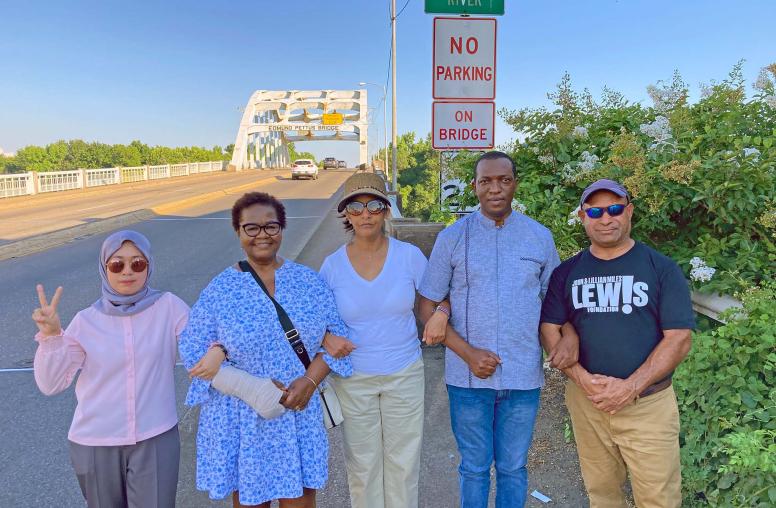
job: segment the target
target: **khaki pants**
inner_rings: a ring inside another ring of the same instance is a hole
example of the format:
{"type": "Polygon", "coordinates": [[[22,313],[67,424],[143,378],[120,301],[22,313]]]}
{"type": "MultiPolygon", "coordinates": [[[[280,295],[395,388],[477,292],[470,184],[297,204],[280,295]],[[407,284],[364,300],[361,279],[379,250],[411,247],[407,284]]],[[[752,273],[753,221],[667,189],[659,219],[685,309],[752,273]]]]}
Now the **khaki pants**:
{"type": "Polygon", "coordinates": [[[584,482],[588,492],[591,508],[623,508],[627,506],[622,488],[626,479],[626,468],[629,473],[635,502],[638,508],[677,508],[682,505],[679,445],[678,441],[679,421],[677,402],[672,386],[652,395],[640,399],[613,415],[596,410],[579,387],[569,380],[566,387],[566,403],[570,413],[584,482]]]}
{"type": "Polygon", "coordinates": [[[373,375],[355,374],[348,378],[334,376],[330,379],[340,401],[344,418],[343,431],[347,472],[352,508],[410,508],[418,506],[418,484],[424,411],[424,371],[422,358],[412,364],[393,375],[373,375]]]}

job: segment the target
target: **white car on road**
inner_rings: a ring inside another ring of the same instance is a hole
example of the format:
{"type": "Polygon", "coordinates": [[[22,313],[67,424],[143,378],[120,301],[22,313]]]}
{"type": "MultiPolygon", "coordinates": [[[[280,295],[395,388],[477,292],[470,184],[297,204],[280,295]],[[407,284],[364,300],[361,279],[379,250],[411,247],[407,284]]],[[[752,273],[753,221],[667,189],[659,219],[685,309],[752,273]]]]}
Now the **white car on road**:
{"type": "Polygon", "coordinates": [[[293,162],[291,174],[293,181],[301,177],[307,177],[314,180],[318,178],[318,167],[312,160],[306,159],[300,159],[293,162]]]}

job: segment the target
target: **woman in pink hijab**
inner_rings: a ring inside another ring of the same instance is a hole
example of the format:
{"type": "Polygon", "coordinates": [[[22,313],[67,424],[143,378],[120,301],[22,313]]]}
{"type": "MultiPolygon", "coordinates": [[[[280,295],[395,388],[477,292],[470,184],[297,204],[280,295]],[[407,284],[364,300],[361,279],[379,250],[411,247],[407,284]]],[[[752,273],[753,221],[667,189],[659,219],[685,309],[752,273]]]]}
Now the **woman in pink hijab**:
{"type": "MultiPolygon", "coordinates": [[[[188,321],[189,306],[172,293],[159,291],[148,286],[155,265],[148,239],[138,232],[126,230],[111,234],[102,245],[99,260],[102,294],[95,303],[77,313],[66,329],[62,329],[57,310],[64,289],[59,286],[49,301],[42,285],[36,286],[40,305],[31,315],[39,330],[35,338],[39,345],[34,358],[34,374],[37,385],[44,394],[53,395],[66,389],[80,370],[75,390],[77,404],[68,436],[70,456],[80,487],[89,507],[173,507],[175,503],[180,453],[174,379],[178,337],[188,321]]],[[[218,372],[227,352],[215,343],[190,373],[209,380],[218,372]]],[[[279,399],[283,392],[272,385],[263,392],[279,399]]]]}

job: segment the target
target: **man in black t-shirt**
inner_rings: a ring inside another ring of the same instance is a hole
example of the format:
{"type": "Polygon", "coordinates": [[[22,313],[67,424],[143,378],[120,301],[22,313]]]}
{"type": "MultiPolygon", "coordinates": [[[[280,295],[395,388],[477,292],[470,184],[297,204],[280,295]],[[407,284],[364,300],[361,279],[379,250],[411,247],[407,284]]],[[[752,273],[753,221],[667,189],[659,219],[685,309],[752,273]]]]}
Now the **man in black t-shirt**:
{"type": "Polygon", "coordinates": [[[566,389],[566,402],[572,421],[583,477],[592,508],[627,506],[622,489],[628,471],[637,507],[679,507],[681,503],[681,483],[678,436],[679,426],[678,409],[671,382],[672,372],[689,352],[695,322],[687,283],[678,265],[669,258],[630,237],[633,207],[626,189],[615,181],[601,179],[587,187],[581,196],[579,216],[592,245],[555,268],[542,307],[541,323],[542,345],[550,353],[565,342],[577,340],[575,336],[561,334],[561,326],[568,321],[572,323],[579,337],[579,362],[562,370],[570,379],[566,389]]]}

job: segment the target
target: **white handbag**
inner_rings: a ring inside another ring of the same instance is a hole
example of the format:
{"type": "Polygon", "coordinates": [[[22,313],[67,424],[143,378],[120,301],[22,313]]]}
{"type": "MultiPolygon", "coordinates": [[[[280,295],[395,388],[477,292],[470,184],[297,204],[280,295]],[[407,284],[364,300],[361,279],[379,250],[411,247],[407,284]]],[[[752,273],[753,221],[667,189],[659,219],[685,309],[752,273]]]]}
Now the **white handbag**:
{"type": "Polygon", "coordinates": [[[324,426],[329,429],[339,426],[344,420],[340,403],[335,391],[327,382],[324,386],[319,387],[318,391],[321,397],[324,426]]]}

